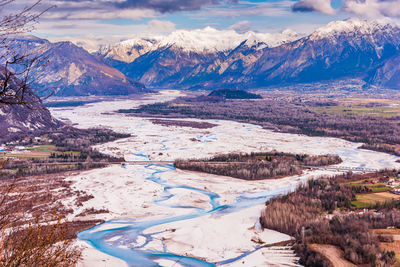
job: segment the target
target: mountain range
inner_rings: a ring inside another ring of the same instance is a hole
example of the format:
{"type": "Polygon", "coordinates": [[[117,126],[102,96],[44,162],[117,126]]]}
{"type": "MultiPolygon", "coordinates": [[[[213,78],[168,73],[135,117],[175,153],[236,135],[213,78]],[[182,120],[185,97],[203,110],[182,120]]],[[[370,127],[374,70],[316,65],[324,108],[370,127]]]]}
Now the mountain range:
{"type": "Polygon", "coordinates": [[[218,31],[212,28],[190,31],[180,30],[163,37],[149,37],[132,39],[110,46],[103,47],[95,54],[103,57],[105,62],[119,70],[127,76],[153,88],[175,88],[190,89],[203,88],[208,89],[225,87],[240,88],[257,88],[277,85],[307,83],[326,81],[330,82],[347,79],[359,79],[367,85],[373,85],[395,89],[400,88],[400,27],[387,20],[368,21],[356,18],[352,18],[342,21],[336,21],[318,29],[308,36],[301,37],[290,30],[277,34],[263,34],[251,32],[240,34],[233,31],[218,31]]]}
{"type": "MultiPolygon", "coordinates": [[[[318,29],[311,34],[303,37],[289,30],[276,34],[264,34],[251,32],[239,33],[232,30],[219,31],[212,28],[191,31],[183,30],[176,31],[166,36],[148,36],[125,41],[114,45],[101,47],[97,52],[91,53],[69,42],[60,42],[54,43],[32,36],[26,36],[13,40],[17,48],[32,54],[42,55],[49,63],[35,70],[35,86],[59,96],[114,95],[136,94],[151,91],[147,88],[210,89],[223,88],[232,88],[245,89],[287,85],[315,84],[325,82],[331,85],[357,81],[361,81],[366,86],[373,86],[396,89],[400,89],[400,27],[392,22],[383,20],[369,21],[353,18],[343,21],[336,21],[318,29]]],[[[38,101],[31,107],[0,104],[0,140],[10,140],[26,133],[36,133],[50,129],[58,129],[64,125],[50,116],[50,112],[38,101]]],[[[32,90],[29,97],[36,98],[32,90]]]]}
{"type": "Polygon", "coordinates": [[[210,27],[196,30],[178,30],[164,36],[147,36],[124,41],[113,45],[102,46],[98,51],[91,53],[70,42],[62,42],[52,43],[46,40],[31,36],[27,36],[14,40],[18,47],[23,50],[42,55],[49,60],[45,67],[38,68],[34,74],[37,78],[34,85],[61,96],[108,95],[125,95],[149,92],[148,88],[204,89],[229,88],[243,89],[322,82],[333,83],[337,81],[356,80],[365,85],[396,89],[400,88],[400,26],[388,20],[378,20],[368,21],[356,18],[341,21],[332,22],[307,36],[301,36],[290,30],[274,34],[250,32],[238,33],[233,30],[217,30],[210,27]]]}

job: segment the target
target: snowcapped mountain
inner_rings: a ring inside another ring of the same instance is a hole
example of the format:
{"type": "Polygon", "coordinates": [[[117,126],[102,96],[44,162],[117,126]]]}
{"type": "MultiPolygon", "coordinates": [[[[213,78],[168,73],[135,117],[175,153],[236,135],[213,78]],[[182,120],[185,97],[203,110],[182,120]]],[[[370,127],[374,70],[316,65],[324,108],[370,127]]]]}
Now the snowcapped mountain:
{"type": "Polygon", "coordinates": [[[116,45],[108,45],[100,47],[100,48],[97,54],[103,57],[108,60],[112,60],[124,62],[129,63],[135,60],[135,59],[151,50],[155,47],[158,40],[153,37],[151,38],[140,38],[132,39],[121,42],[116,45]]]}
{"type": "Polygon", "coordinates": [[[333,22],[317,30],[308,36],[288,44],[269,49],[265,49],[259,59],[245,71],[250,74],[245,79],[255,86],[261,86],[284,83],[297,83],[352,78],[357,78],[370,81],[369,75],[382,65],[387,60],[399,54],[400,48],[400,27],[389,22],[377,21],[366,21],[359,19],[349,19],[344,21],[333,22]]]}
{"type": "Polygon", "coordinates": [[[181,30],[175,31],[160,40],[158,44],[158,48],[169,47],[173,47],[187,53],[193,52],[194,53],[210,53],[225,52],[229,51],[234,48],[242,42],[241,35],[232,30],[219,31],[210,27],[205,27],[207,28],[189,31],[185,30],[181,30]]]}
{"type": "Polygon", "coordinates": [[[311,34],[310,37],[311,40],[326,39],[333,39],[338,37],[348,35],[346,36],[363,35],[373,35],[379,32],[383,32],[389,34],[394,29],[398,28],[398,25],[394,24],[390,19],[385,19],[375,20],[369,21],[358,18],[350,18],[343,21],[335,21],[328,24],[318,29],[311,34]]]}
{"type": "Polygon", "coordinates": [[[44,88],[50,91],[54,91],[55,95],[62,96],[93,95],[120,95],[136,93],[145,91],[145,87],[141,84],[132,79],[127,77],[116,69],[104,63],[102,59],[90,54],[85,50],[69,42],[64,42],[52,43],[46,40],[30,36],[17,39],[12,43],[24,51],[29,51],[33,54],[40,54],[49,61],[46,65],[36,70],[35,75],[36,79],[33,85],[40,88],[44,88]]]}
{"type": "Polygon", "coordinates": [[[288,30],[276,34],[248,32],[243,34],[238,33],[233,30],[218,30],[208,27],[203,29],[193,30],[177,30],[166,36],[159,36],[133,39],[122,42],[113,46],[109,46],[101,49],[98,54],[104,58],[105,62],[118,69],[127,76],[139,81],[150,86],[159,87],[169,87],[173,86],[188,87],[219,76],[226,67],[226,61],[232,52],[237,51],[239,47],[243,53],[247,53],[277,46],[300,38],[295,32],[288,30]]]}
{"type": "Polygon", "coordinates": [[[143,39],[130,40],[113,46],[115,53],[101,54],[108,59],[112,59],[111,64],[127,76],[139,81],[151,87],[203,88],[226,87],[261,87],[279,84],[306,83],[352,78],[363,80],[370,84],[400,89],[400,67],[397,63],[400,59],[400,27],[389,20],[380,20],[368,21],[355,18],[345,20],[333,22],[316,30],[308,36],[300,38],[297,34],[289,30],[276,34],[255,33],[251,32],[240,34],[230,30],[219,31],[209,27],[200,30],[188,31],[182,30],[176,31],[167,36],[154,38],[143,46],[143,39]],[[126,53],[122,56],[116,51],[125,45],[126,52],[133,47],[142,47],[141,54],[137,53],[127,61],[126,53]]]}
{"type": "Polygon", "coordinates": [[[150,51],[161,50],[168,48],[172,48],[185,53],[191,53],[206,54],[223,52],[228,53],[244,42],[247,46],[251,47],[257,45],[261,48],[278,46],[284,43],[298,39],[299,37],[294,31],[288,30],[276,34],[248,32],[243,34],[240,34],[233,30],[219,30],[209,27],[203,29],[191,30],[177,30],[165,36],[150,36],[132,39],[121,42],[114,45],[102,46],[97,54],[105,58],[123,62],[130,63],[140,56],[150,51]]]}
{"type": "Polygon", "coordinates": [[[40,70],[37,85],[50,89],[55,88],[58,95],[84,95],[95,94],[100,95],[127,94],[145,91],[143,84],[155,88],[202,88],[229,87],[241,88],[246,87],[262,87],[283,84],[307,83],[348,79],[364,80],[367,84],[391,88],[400,88],[400,27],[389,20],[366,21],[361,19],[352,18],[347,20],[333,22],[316,30],[311,35],[300,38],[295,32],[289,30],[274,34],[249,32],[245,33],[238,33],[232,30],[217,30],[209,27],[197,30],[178,30],[166,36],[149,36],[129,40],[110,46],[104,46],[94,55],[68,42],[51,43],[45,40],[33,37],[24,38],[19,41],[23,49],[44,54],[50,61],[46,67],[40,70]]]}
{"type": "Polygon", "coordinates": [[[243,34],[240,34],[233,30],[217,30],[210,27],[205,27],[207,28],[189,31],[185,30],[180,30],[173,32],[164,38],[161,38],[157,48],[160,48],[170,46],[180,49],[185,52],[202,53],[208,53],[229,52],[231,51],[244,42],[247,46],[251,47],[262,43],[264,47],[272,47],[280,45],[284,43],[298,39],[299,37],[296,33],[290,30],[286,30],[281,33],[272,34],[268,33],[257,33],[250,31],[243,34]]]}

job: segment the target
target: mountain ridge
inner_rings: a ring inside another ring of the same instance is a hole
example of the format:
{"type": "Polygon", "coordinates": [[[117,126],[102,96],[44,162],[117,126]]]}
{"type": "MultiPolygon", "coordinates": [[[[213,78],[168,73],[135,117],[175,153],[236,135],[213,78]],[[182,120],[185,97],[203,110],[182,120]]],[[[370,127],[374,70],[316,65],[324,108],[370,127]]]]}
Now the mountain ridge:
{"type": "Polygon", "coordinates": [[[40,55],[49,62],[44,65],[34,69],[33,75],[35,79],[32,84],[33,87],[42,88],[46,89],[45,95],[52,92],[57,96],[74,96],[97,95],[120,95],[135,94],[144,92],[148,92],[144,85],[126,76],[118,70],[104,63],[103,59],[91,54],[83,48],[79,47],[68,41],[59,42],[53,43],[45,39],[35,38],[27,36],[14,39],[13,43],[23,54],[28,51],[32,54],[40,55]]]}
{"type": "MultiPolygon", "coordinates": [[[[30,136],[38,135],[46,132],[59,130],[65,126],[63,123],[57,120],[52,116],[47,108],[43,106],[40,99],[29,87],[22,90],[23,82],[14,76],[11,76],[9,80],[9,85],[8,94],[10,97],[2,97],[2,103],[0,103],[0,142],[6,142],[30,136]]],[[[5,80],[5,68],[0,67],[0,80],[5,80]]]]}
{"type": "Polygon", "coordinates": [[[209,27],[203,29],[191,30],[177,30],[165,36],[150,36],[140,37],[123,41],[113,45],[102,46],[96,54],[108,59],[116,59],[126,63],[130,63],[138,57],[148,52],[156,50],[162,50],[169,47],[180,50],[186,53],[201,53],[208,54],[212,53],[229,52],[244,42],[249,46],[253,46],[256,44],[261,43],[266,46],[273,47],[289,41],[295,40],[299,36],[293,31],[288,29],[276,34],[264,33],[257,33],[251,31],[241,34],[233,30],[219,30],[209,27]]]}
{"type": "MultiPolygon", "coordinates": [[[[400,85],[395,57],[399,55],[400,45],[400,27],[392,21],[386,20],[378,20],[368,21],[356,18],[352,18],[342,21],[332,22],[316,30],[308,36],[301,37],[289,31],[284,34],[292,39],[276,45],[268,45],[255,35],[245,34],[240,35],[247,37],[227,50],[221,49],[214,49],[216,44],[211,44],[212,49],[205,50],[193,49],[189,51],[174,45],[153,47],[127,62],[112,59],[110,64],[129,77],[139,81],[150,87],[159,88],[172,87],[176,88],[189,89],[201,88],[208,89],[227,87],[234,88],[251,87],[258,88],[281,84],[290,84],[340,80],[354,78],[362,80],[369,84],[400,89],[400,85]],[[386,77],[388,72],[391,77],[386,77]]],[[[112,54],[102,55],[109,60],[114,56],[112,54]]]]}

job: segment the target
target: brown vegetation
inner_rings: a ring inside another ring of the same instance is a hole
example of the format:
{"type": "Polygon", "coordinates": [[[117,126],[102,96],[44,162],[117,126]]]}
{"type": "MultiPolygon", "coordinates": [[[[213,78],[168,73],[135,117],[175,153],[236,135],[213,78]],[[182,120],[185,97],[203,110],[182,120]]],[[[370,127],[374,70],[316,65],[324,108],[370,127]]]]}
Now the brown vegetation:
{"type": "Polygon", "coordinates": [[[146,105],[136,109],[120,110],[120,112],[136,114],[144,116],[160,116],[169,117],[236,120],[235,121],[258,124],[268,129],[293,133],[299,133],[314,136],[329,136],[343,138],[347,140],[366,143],[365,148],[396,154],[400,153],[392,146],[400,144],[400,125],[398,124],[399,116],[387,117],[381,117],[366,115],[359,113],[334,113],[318,112],[314,110],[316,105],[320,106],[325,105],[332,106],[332,103],[328,101],[319,101],[317,105],[314,101],[304,101],[287,97],[289,98],[270,99],[256,100],[258,101],[244,100],[219,101],[211,103],[205,99],[199,98],[179,98],[171,102],[146,105]]]}
{"type": "MultiPolygon", "coordinates": [[[[62,201],[69,198],[75,199],[74,205],[78,206],[92,197],[82,192],[76,192],[71,189],[71,183],[64,180],[68,175],[75,174],[71,172],[57,175],[46,175],[13,179],[0,180],[0,187],[1,193],[0,204],[0,266],[74,266],[80,258],[80,250],[73,244],[78,232],[91,227],[103,221],[100,220],[77,220],[70,222],[65,220],[65,216],[72,212],[71,208],[64,205],[62,201]]],[[[87,214],[100,211],[86,210],[87,214]]],[[[100,212],[108,212],[104,210],[100,212]]]]}
{"type": "MultiPolygon", "coordinates": [[[[74,240],[77,230],[83,230],[82,226],[79,222],[67,223],[62,218],[69,212],[68,208],[63,206],[57,197],[70,194],[67,183],[57,180],[49,184],[49,180],[43,181],[45,184],[39,184],[35,181],[23,180],[9,180],[1,182],[0,217],[0,266],[74,266],[80,258],[80,252],[74,245],[74,240]],[[55,191],[59,191],[56,195],[55,191]]],[[[90,225],[84,223],[86,227],[90,225]]]]}
{"type": "Polygon", "coordinates": [[[9,105],[24,105],[29,106],[42,100],[34,93],[50,96],[53,92],[44,92],[38,88],[33,91],[32,86],[37,79],[42,78],[32,74],[39,68],[44,67],[47,63],[47,59],[40,55],[33,55],[31,52],[16,44],[14,39],[22,34],[32,31],[40,16],[48,9],[41,6],[41,0],[34,1],[19,8],[15,0],[0,0],[0,96],[0,104],[9,105]]]}
{"type": "Polygon", "coordinates": [[[56,173],[74,170],[84,170],[105,167],[108,163],[119,162],[123,162],[124,159],[100,153],[100,152],[91,148],[92,145],[100,143],[113,141],[120,138],[128,137],[131,135],[116,133],[106,129],[90,129],[82,131],[72,128],[62,133],[48,133],[43,139],[49,141],[41,141],[37,142],[30,139],[18,142],[18,144],[28,146],[33,145],[54,145],[56,149],[47,153],[49,155],[31,153],[18,156],[18,154],[13,154],[14,158],[8,158],[0,174],[2,174],[1,179],[12,178],[42,174],[56,173]],[[35,157],[36,154],[45,157],[35,157]]]}
{"type": "Polygon", "coordinates": [[[324,257],[313,249],[311,244],[324,244],[336,246],[343,251],[345,259],[355,264],[370,264],[376,266],[391,264],[395,261],[394,252],[384,250],[379,246],[379,237],[368,230],[376,228],[400,227],[400,201],[396,200],[375,206],[377,213],[354,213],[338,212],[338,210],[353,210],[351,201],[355,200],[356,194],[370,191],[369,187],[352,185],[345,182],[358,180],[362,177],[366,178],[371,177],[392,175],[398,172],[387,171],[374,174],[360,175],[343,175],[328,179],[310,180],[307,185],[299,188],[291,194],[268,201],[260,219],[262,226],[266,228],[276,230],[294,236],[296,240],[295,249],[301,259],[301,263],[307,266],[330,266],[330,262],[324,257]],[[335,217],[326,215],[335,211],[335,217]]]}
{"type": "Polygon", "coordinates": [[[77,249],[73,248],[70,240],[66,239],[65,234],[65,227],[58,223],[52,225],[48,224],[43,227],[43,223],[38,219],[37,223],[27,225],[24,229],[13,229],[11,233],[1,237],[0,251],[1,257],[0,262],[1,266],[74,266],[79,259],[80,253],[77,249]]]}
{"type": "Polygon", "coordinates": [[[218,155],[210,159],[176,160],[173,165],[177,168],[187,170],[204,172],[213,174],[233,177],[248,180],[274,178],[282,176],[293,175],[302,173],[303,166],[323,166],[341,163],[342,161],[339,156],[329,155],[315,156],[274,152],[267,152],[267,153],[233,154],[218,155]]]}
{"type": "Polygon", "coordinates": [[[149,120],[154,124],[158,124],[164,126],[170,126],[187,127],[201,129],[208,129],[217,126],[217,124],[214,124],[206,122],[187,121],[177,120],[154,119],[153,119],[149,120]]]}
{"type": "Polygon", "coordinates": [[[313,244],[309,246],[316,252],[321,254],[326,258],[329,260],[330,264],[329,266],[342,267],[354,267],[357,266],[343,259],[343,251],[336,247],[337,246],[318,244],[313,244]]]}

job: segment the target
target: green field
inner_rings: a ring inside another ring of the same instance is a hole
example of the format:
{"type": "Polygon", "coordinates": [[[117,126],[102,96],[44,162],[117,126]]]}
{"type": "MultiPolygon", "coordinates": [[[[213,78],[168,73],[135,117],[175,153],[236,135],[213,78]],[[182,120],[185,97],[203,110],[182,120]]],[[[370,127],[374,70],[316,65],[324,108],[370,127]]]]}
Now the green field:
{"type": "Polygon", "coordinates": [[[373,184],[369,183],[365,183],[364,184],[365,180],[355,181],[346,183],[347,185],[367,187],[372,191],[370,193],[356,194],[356,200],[352,201],[352,205],[356,208],[370,208],[374,206],[379,202],[381,203],[395,199],[399,199],[400,196],[387,192],[393,189],[384,183],[377,183],[373,184]]]}
{"type": "Polygon", "coordinates": [[[56,146],[54,145],[43,145],[39,146],[35,146],[30,148],[26,148],[30,151],[33,152],[52,152],[56,150],[56,146]]]}
{"type": "Polygon", "coordinates": [[[16,152],[12,153],[8,152],[4,152],[0,153],[0,158],[3,157],[13,158],[28,159],[36,158],[36,159],[40,158],[44,159],[49,158],[52,153],[54,153],[58,155],[63,154],[71,154],[75,156],[79,156],[81,152],[77,151],[68,151],[64,152],[62,151],[58,151],[56,146],[54,145],[41,145],[39,146],[28,147],[25,149],[29,152],[16,152]]]}
{"type": "Polygon", "coordinates": [[[377,193],[358,194],[355,201],[352,201],[352,205],[357,208],[368,208],[372,207],[378,203],[382,203],[387,202],[398,199],[400,199],[400,196],[387,192],[380,192],[378,193],[377,193]]]}
{"type": "Polygon", "coordinates": [[[369,183],[363,183],[364,180],[360,180],[362,181],[349,182],[345,184],[347,184],[355,186],[365,186],[372,190],[372,192],[376,193],[379,192],[383,192],[390,191],[391,189],[391,187],[388,187],[386,184],[382,183],[371,184],[369,183]]]}
{"type": "Polygon", "coordinates": [[[313,110],[319,113],[326,113],[332,115],[342,114],[349,115],[367,115],[372,116],[389,117],[398,116],[400,113],[400,107],[398,106],[390,106],[374,107],[370,107],[348,106],[341,105],[337,106],[331,106],[314,108],[313,110]]]}

